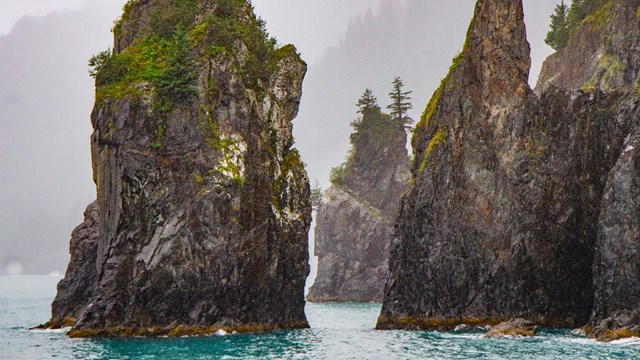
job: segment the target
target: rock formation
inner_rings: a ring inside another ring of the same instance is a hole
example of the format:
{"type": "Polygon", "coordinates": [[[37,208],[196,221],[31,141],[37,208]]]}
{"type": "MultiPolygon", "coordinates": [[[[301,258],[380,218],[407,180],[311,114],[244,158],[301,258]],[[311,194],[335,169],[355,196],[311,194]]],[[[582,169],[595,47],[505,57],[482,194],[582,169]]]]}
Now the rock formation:
{"type": "Polygon", "coordinates": [[[382,301],[383,290],[388,274],[387,262],[391,235],[400,197],[407,187],[409,180],[409,160],[406,149],[406,133],[402,125],[393,121],[390,116],[382,113],[377,106],[366,111],[351,137],[352,149],[347,162],[332,175],[332,185],[324,194],[323,202],[318,211],[315,233],[315,253],[318,257],[318,276],[307,297],[311,302],[346,301],[367,302],[382,301]]]}
{"type": "Polygon", "coordinates": [[[486,338],[492,338],[496,339],[508,337],[532,337],[536,335],[537,329],[536,325],[527,320],[523,319],[513,319],[512,321],[504,322],[492,327],[484,336],[486,338]]]}
{"type": "MultiPolygon", "coordinates": [[[[608,176],[607,181],[600,204],[593,273],[594,298],[593,313],[586,333],[603,340],[612,340],[623,337],[640,336],[640,287],[638,283],[640,258],[640,152],[640,130],[637,118],[632,127],[625,129],[625,144],[608,176]]],[[[608,0],[596,11],[588,16],[573,36],[567,47],[552,55],[545,63],[536,90],[540,91],[552,85],[569,90],[591,92],[598,90],[625,93],[627,97],[636,95],[640,77],[640,0],[618,1],[608,0]]]]}
{"type": "MultiPolygon", "coordinates": [[[[632,143],[640,121],[640,103],[637,92],[618,87],[619,79],[637,79],[635,55],[627,53],[622,69],[601,68],[616,74],[609,75],[580,70],[579,56],[565,58],[556,54],[544,67],[537,97],[527,84],[530,61],[521,0],[479,0],[465,46],[427,107],[413,137],[415,161],[412,168],[413,184],[402,200],[390,257],[390,277],[385,289],[385,300],[377,328],[452,329],[458,324],[495,325],[505,320],[522,317],[540,326],[573,327],[585,325],[590,319],[594,301],[598,309],[600,285],[599,263],[609,264],[607,276],[625,272],[619,265],[628,261],[629,267],[637,267],[639,260],[621,256],[622,251],[612,244],[604,257],[601,243],[625,241],[623,248],[638,247],[637,216],[627,210],[634,207],[633,200],[619,199],[617,194],[637,194],[632,160],[636,151],[632,143]],[[558,66],[583,75],[556,75],[558,66]],[[573,78],[579,77],[594,84],[588,87],[573,78]]],[[[629,12],[636,13],[639,4],[620,1],[606,1],[605,6],[616,11],[615,19],[625,18],[637,28],[637,18],[629,19],[629,12]]],[[[576,33],[568,49],[589,37],[576,33]]],[[[637,308],[632,298],[620,298],[620,302],[637,308]]],[[[607,42],[623,53],[624,40],[618,44],[607,42]]],[[[635,284],[624,289],[639,288],[635,284]]]]}
{"type": "Polygon", "coordinates": [[[550,84],[563,89],[591,91],[598,89],[605,91],[623,88],[633,84],[638,84],[640,80],[640,35],[638,31],[639,23],[638,8],[640,1],[636,0],[598,0],[604,4],[584,19],[580,27],[576,29],[566,47],[558,51],[545,60],[535,91],[540,92],[550,84]]]}
{"type": "Polygon", "coordinates": [[[306,66],[291,44],[277,50],[247,0],[131,0],[125,5],[123,17],[114,27],[115,43],[114,53],[103,53],[92,60],[96,71],[96,102],[91,118],[94,132],[91,138],[94,180],[97,187],[97,202],[88,208],[85,222],[74,232],[71,242],[72,259],[53,305],[53,316],[49,326],[74,324],[69,336],[180,335],[210,333],[219,329],[245,331],[308,327],[304,312],[304,285],[308,271],[307,236],[311,218],[310,192],[307,176],[297,151],[293,149],[292,122],[297,113],[306,66]]]}
{"type": "MultiPolygon", "coordinates": [[[[640,155],[637,150],[640,146],[640,132],[637,117],[632,127],[625,129],[625,145],[616,158],[615,166],[608,174],[603,196],[599,204],[600,210],[598,224],[593,273],[595,296],[592,316],[586,333],[603,340],[613,340],[621,337],[640,336],[640,286],[638,282],[640,257],[640,155]]],[[[536,89],[540,92],[551,85],[575,91],[580,90],[587,92],[598,90],[621,93],[635,98],[640,80],[640,0],[617,1],[606,0],[598,10],[589,15],[575,32],[568,46],[551,56],[545,63],[536,89]]]]}

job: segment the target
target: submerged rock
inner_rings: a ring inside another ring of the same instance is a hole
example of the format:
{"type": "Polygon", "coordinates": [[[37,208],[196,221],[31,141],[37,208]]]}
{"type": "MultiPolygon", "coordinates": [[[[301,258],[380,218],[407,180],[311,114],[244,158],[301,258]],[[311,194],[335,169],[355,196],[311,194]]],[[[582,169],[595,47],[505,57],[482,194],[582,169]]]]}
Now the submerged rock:
{"type": "Polygon", "coordinates": [[[518,318],[519,319],[514,319],[507,322],[503,322],[493,327],[486,333],[484,337],[489,338],[519,337],[531,337],[536,336],[537,327],[534,323],[524,319],[518,318]]]}
{"type": "Polygon", "coordinates": [[[406,190],[409,180],[409,160],[406,148],[406,133],[402,125],[395,122],[377,107],[366,111],[351,138],[353,146],[347,162],[334,173],[332,186],[325,192],[323,202],[318,211],[315,232],[315,253],[318,257],[318,275],[306,299],[312,302],[346,301],[363,302],[382,301],[384,283],[388,276],[388,257],[391,234],[400,196],[406,190]]]}
{"type": "Polygon", "coordinates": [[[96,63],[96,102],[93,113],[92,158],[97,197],[84,224],[74,234],[71,244],[72,259],[53,306],[53,323],[65,319],[77,319],[69,336],[182,335],[238,331],[254,331],[308,327],[304,312],[304,285],[308,270],[307,236],[311,218],[310,192],[307,176],[297,151],[293,148],[292,121],[297,114],[306,67],[292,45],[277,50],[247,1],[205,0],[136,0],[127,2],[122,19],[115,25],[115,53],[98,56],[96,63]]]}
{"type": "MultiPolygon", "coordinates": [[[[606,210],[604,197],[621,156],[631,144],[629,139],[640,123],[640,103],[636,92],[623,88],[605,92],[595,87],[588,92],[546,84],[537,97],[527,83],[530,64],[529,45],[526,39],[521,0],[479,0],[464,48],[426,109],[413,137],[414,161],[412,168],[413,184],[402,200],[390,257],[390,276],[385,289],[385,299],[377,327],[381,329],[452,329],[459,324],[494,324],[505,318],[527,318],[541,326],[578,327],[589,322],[594,300],[593,262],[600,250],[596,243],[602,233],[597,224],[606,210]]],[[[637,266],[637,260],[631,260],[630,266],[637,266]]],[[[627,220],[617,218],[618,224],[627,220]]],[[[633,305],[633,299],[624,302],[633,305]]]]}
{"type": "Polygon", "coordinates": [[[619,311],[611,315],[605,319],[598,319],[595,323],[595,327],[585,326],[585,333],[590,336],[602,341],[610,341],[633,337],[640,337],[640,310],[636,308],[637,309],[628,309],[619,311]]]}

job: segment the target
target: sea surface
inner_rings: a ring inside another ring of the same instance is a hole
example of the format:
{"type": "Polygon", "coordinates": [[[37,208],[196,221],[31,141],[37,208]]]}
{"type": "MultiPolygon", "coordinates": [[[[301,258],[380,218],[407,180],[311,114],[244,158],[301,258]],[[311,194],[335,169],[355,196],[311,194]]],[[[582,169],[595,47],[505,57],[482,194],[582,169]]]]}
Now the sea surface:
{"type": "Polygon", "coordinates": [[[55,286],[60,277],[0,277],[0,359],[252,359],[520,359],[640,359],[640,340],[632,339],[605,344],[596,342],[566,330],[542,330],[539,337],[528,339],[483,339],[481,333],[442,333],[391,331],[374,331],[375,320],[380,310],[380,304],[307,304],[306,311],[312,329],[258,334],[233,334],[194,338],[176,338],[109,340],[68,339],[62,331],[28,331],[29,327],[45,322],[50,316],[50,304],[55,295],[55,286]]]}

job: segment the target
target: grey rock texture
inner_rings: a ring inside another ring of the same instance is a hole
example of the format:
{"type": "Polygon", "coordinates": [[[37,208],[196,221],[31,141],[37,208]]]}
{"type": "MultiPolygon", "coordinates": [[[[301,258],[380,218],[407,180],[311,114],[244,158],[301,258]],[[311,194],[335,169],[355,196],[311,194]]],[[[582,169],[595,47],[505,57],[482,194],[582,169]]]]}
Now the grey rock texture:
{"type": "Polygon", "coordinates": [[[484,337],[489,338],[493,338],[495,339],[509,337],[532,337],[536,335],[537,330],[537,326],[533,323],[529,321],[524,319],[519,318],[506,322],[504,322],[492,327],[485,335],[484,337]]]}
{"type": "Polygon", "coordinates": [[[615,167],[607,174],[606,184],[602,198],[598,200],[599,212],[593,271],[594,290],[593,311],[586,333],[602,340],[612,340],[623,337],[640,336],[640,320],[637,310],[640,306],[640,288],[638,284],[640,257],[638,253],[640,244],[639,181],[638,152],[640,131],[638,127],[637,110],[629,102],[630,98],[636,98],[640,75],[640,19],[640,0],[621,1],[609,1],[584,21],[583,26],[577,29],[567,47],[550,56],[544,64],[536,90],[541,91],[551,86],[556,86],[569,90],[581,90],[589,92],[600,90],[617,93],[619,97],[618,103],[628,102],[624,106],[637,117],[632,124],[619,123],[625,138],[621,151],[616,151],[615,167]]]}
{"type": "Polygon", "coordinates": [[[394,123],[389,116],[375,108],[365,112],[360,123],[351,138],[353,146],[349,157],[343,169],[343,175],[333,179],[333,184],[324,194],[323,202],[318,210],[315,231],[315,253],[318,257],[318,276],[307,297],[310,302],[378,302],[382,301],[384,284],[388,276],[388,256],[394,219],[396,215],[401,194],[407,189],[410,177],[408,155],[406,148],[406,133],[402,126],[394,123]]]}
{"type": "Polygon", "coordinates": [[[415,160],[412,168],[413,184],[402,200],[390,257],[390,277],[386,285],[383,309],[377,325],[378,329],[452,329],[459,324],[492,325],[514,318],[527,318],[539,326],[574,327],[585,325],[589,321],[594,299],[593,266],[601,207],[609,177],[639,123],[640,108],[637,93],[621,89],[605,92],[596,87],[582,93],[548,84],[537,97],[527,84],[530,61],[520,0],[479,0],[464,49],[429,104],[413,138],[415,160]]]}
{"type": "Polygon", "coordinates": [[[77,320],[75,316],[83,311],[92,299],[97,281],[96,264],[96,253],[99,239],[97,222],[98,218],[97,204],[94,202],[87,207],[84,214],[84,222],[77,227],[72,233],[70,243],[71,259],[64,279],[58,283],[56,298],[52,305],[52,320],[49,326],[73,326],[77,320]]]}
{"type": "Polygon", "coordinates": [[[602,203],[598,229],[594,267],[594,286],[595,290],[594,307],[589,331],[591,335],[602,340],[613,340],[623,337],[640,336],[640,276],[640,131],[636,131],[627,144],[609,177],[602,203]]]}
{"type": "Polygon", "coordinates": [[[568,90],[580,90],[591,91],[596,89],[605,90],[611,90],[637,83],[640,79],[640,35],[638,31],[640,19],[637,14],[640,1],[636,0],[613,0],[602,2],[606,4],[586,18],[582,26],[575,31],[566,47],[558,51],[545,60],[535,89],[539,93],[549,85],[553,85],[568,90]]]}
{"type": "Polygon", "coordinates": [[[185,2],[146,0],[130,2],[115,29],[117,50],[105,67],[98,72],[96,102],[92,116],[92,150],[94,181],[97,187],[97,202],[71,243],[72,260],[54,303],[53,322],[68,318],[77,320],[69,336],[184,335],[210,333],[219,329],[249,331],[308,327],[304,312],[304,283],[309,271],[307,238],[311,217],[310,192],[306,173],[293,143],[291,128],[298,109],[306,66],[292,45],[278,50],[264,35],[247,1],[194,0],[185,2]],[[152,64],[145,62],[145,55],[162,48],[171,49],[155,53],[152,64]],[[170,64],[159,77],[154,64],[164,64],[170,64]],[[187,48],[177,60],[165,54],[187,48]],[[123,76],[117,65],[123,62],[130,64],[123,76]]]}

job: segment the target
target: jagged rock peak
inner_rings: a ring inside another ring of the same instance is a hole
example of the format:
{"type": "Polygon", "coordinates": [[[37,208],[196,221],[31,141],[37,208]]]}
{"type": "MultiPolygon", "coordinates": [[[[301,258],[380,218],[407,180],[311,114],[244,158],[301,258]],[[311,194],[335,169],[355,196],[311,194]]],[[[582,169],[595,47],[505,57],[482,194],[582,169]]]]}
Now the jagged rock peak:
{"type": "Polygon", "coordinates": [[[522,1],[518,0],[481,0],[477,3],[474,17],[465,43],[461,62],[468,66],[465,72],[469,75],[474,74],[475,80],[486,90],[481,95],[490,103],[506,103],[510,98],[520,99],[524,97],[531,64],[530,55],[530,46],[527,40],[522,1]]]}
{"type": "MultiPolygon", "coordinates": [[[[413,136],[414,160],[412,168],[412,185],[402,199],[389,261],[390,275],[385,288],[384,303],[377,327],[381,329],[452,329],[458,324],[493,325],[512,318],[525,318],[540,326],[577,327],[588,323],[594,298],[593,261],[602,229],[597,226],[603,194],[611,191],[608,178],[637,128],[640,110],[637,91],[575,93],[551,86],[536,97],[527,84],[529,46],[526,41],[521,1],[486,1],[480,0],[463,50],[427,106],[413,136]]],[[[607,277],[617,276],[607,265],[616,259],[614,255],[603,264],[607,277]]],[[[611,213],[632,205],[617,201],[611,213]]],[[[620,168],[621,174],[630,174],[631,164],[620,168]]],[[[612,248],[606,256],[619,253],[612,248]]],[[[633,230],[635,224],[624,224],[633,230]]]]}
{"type": "Polygon", "coordinates": [[[94,58],[96,82],[96,101],[92,115],[92,161],[98,199],[85,222],[72,236],[70,264],[54,304],[51,326],[74,323],[70,337],[209,334],[219,329],[248,331],[308,327],[304,312],[304,285],[308,270],[307,236],[311,218],[310,192],[307,176],[297,151],[293,148],[292,121],[297,113],[306,66],[292,45],[278,49],[246,0],[131,0],[125,5],[123,17],[114,28],[115,52],[105,52],[94,58]],[[68,285],[80,282],[88,287],[82,289],[68,285]]]}
{"type": "Polygon", "coordinates": [[[332,185],[325,193],[317,214],[315,233],[315,254],[318,258],[318,276],[307,297],[311,302],[346,301],[369,302],[382,300],[384,284],[388,275],[387,263],[393,223],[401,194],[406,190],[409,180],[409,160],[406,148],[406,133],[402,124],[397,123],[388,115],[382,113],[378,107],[365,110],[361,121],[354,123],[356,130],[351,136],[352,149],[347,162],[333,171],[332,185]]]}
{"type": "Polygon", "coordinates": [[[454,59],[448,74],[432,97],[415,129],[412,141],[416,159],[422,159],[415,162],[413,168],[414,175],[424,169],[432,152],[445,143],[450,145],[454,138],[446,137],[447,130],[468,126],[482,127],[498,135],[519,127],[508,114],[516,110],[515,107],[522,106],[524,100],[529,94],[528,76],[530,67],[530,45],[527,41],[522,2],[517,0],[479,0],[476,5],[475,13],[462,52],[454,59]],[[482,116],[469,115],[484,112],[482,116]],[[447,104],[442,102],[443,97],[447,99],[447,104]],[[439,119],[441,123],[436,123],[433,119],[439,119]]]}

